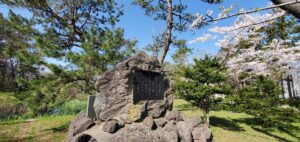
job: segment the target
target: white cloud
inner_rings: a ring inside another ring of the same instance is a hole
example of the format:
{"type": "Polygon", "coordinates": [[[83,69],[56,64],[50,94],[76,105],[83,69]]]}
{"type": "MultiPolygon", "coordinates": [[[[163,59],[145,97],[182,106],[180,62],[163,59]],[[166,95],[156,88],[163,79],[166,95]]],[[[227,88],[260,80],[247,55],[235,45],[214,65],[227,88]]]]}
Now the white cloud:
{"type": "Polygon", "coordinates": [[[196,42],[200,43],[205,42],[209,40],[216,39],[216,36],[214,36],[210,34],[203,34],[203,35],[188,42],[189,44],[198,43],[196,42]]]}

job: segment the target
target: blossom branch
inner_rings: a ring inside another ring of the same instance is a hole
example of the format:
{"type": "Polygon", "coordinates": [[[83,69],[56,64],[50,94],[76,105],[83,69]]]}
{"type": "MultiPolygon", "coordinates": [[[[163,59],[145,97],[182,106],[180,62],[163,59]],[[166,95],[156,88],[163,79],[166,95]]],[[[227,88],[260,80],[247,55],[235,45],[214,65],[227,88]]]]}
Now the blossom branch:
{"type": "Polygon", "coordinates": [[[270,22],[277,19],[278,18],[283,16],[286,14],[282,14],[282,15],[268,19],[260,22],[250,24],[242,26],[239,27],[228,31],[229,32],[235,31],[243,28],[247,28],[248,27],[257,25],[265,23],[270,22]]]}

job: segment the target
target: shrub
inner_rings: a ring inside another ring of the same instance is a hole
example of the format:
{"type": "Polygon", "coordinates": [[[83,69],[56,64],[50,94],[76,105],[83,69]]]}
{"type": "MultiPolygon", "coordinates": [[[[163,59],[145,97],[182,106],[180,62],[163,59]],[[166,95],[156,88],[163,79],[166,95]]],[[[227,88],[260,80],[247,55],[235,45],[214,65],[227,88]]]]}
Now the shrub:
{"type": "Polygon", "coordinates": [[[78,113],[86,110],[87,103],[86,102],[86,101],[75,100],[71,100],[71,101],[66,102],[61,106],[55,109],[52,113],[52,114],[67,115],[77,114],[78,113]]]}
{"type": "Polygon", "coordinates": [[[286,101],[280,98],[280,90],[278,85],[266,77],[262,76],[258,76],[255,81],[249,82],[249,84],[239,89],[237,93],[231,97],[231,98],[234,103],[232,104],[238,108],[238,109],[255,117],[256,123],[264,128],[268,129],[273,128],[277,128],[282,130],[286,130],[292,128],[291,122],[295,122],[300,113],[292,108],[287,108],[281,107],[286,104],[286,101]]]}

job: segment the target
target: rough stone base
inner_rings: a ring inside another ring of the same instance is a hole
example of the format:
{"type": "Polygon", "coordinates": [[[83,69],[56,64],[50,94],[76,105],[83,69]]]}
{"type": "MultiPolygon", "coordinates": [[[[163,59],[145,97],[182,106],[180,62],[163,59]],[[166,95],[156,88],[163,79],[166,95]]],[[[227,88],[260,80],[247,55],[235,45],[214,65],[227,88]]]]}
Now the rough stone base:
{"type": "MultiPolygon", "coordinates": [[[[119,129],[115,129],[112,131],[107,132],[105,127],[116,124],[116,120],[109,121],[101,123],[73,136],[69,137],[65,140],[68,142],[207,142],[212,141],[212,134],[210,129],[203,126],[199,118],[183,119],[179,111],[168,111],[165,116],[160,118],[154,119],[150,116],[145,118],[142,122],[136,123],[127,124],[123,127],[119,127],[119,129]]],[[[77,121],[81,121],[86,119],[81,116],[81,120],[76,119],[77,121]]],[[[83,123],[87,125],[81,127],[87,128],[89,123],[83,123]]],[[[70,127],[70,133],[73,127],[70,127]]]]}

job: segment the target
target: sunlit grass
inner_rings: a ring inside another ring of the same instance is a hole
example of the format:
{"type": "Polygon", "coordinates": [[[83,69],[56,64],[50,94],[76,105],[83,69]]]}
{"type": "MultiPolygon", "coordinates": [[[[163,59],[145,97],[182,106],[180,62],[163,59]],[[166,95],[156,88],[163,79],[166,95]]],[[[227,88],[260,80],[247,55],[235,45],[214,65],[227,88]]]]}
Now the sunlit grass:
{"type": "Polygon", "coordinates": [[[18,121],[14,121],[0,122],[0,140],[1,142],[12,141],[43,141],[52,142],[63,141],[65,138],[67,134],[67,130],[71,120],[76,116],[72,115],[68,115],[66,116],[48,116],[38,117],[35,121],[27,122],[24,120],[18,121]]]}
{"type": "MultiPolygon", "coordinates": [[[[218,142],[271,142],[278,141],[295,142],[299,142],[300,132],[294,132],[290,134],[276,130],[271,132],[265,131],[258,126],[249,124],[244,121],[253,118],[253,117],[244,113],[236,113],[225,111],[211,111],[211,128],[213,133],[214,139],[218,142]]],[[[28,122],[24,120],[15,120],[0,122],[0,141],[43,141],[52,142],[63,141],[67,135],[67,130],[71,120],[75,118],[75,115],[66,115],[64,116],[44,116],[38,117],[36,121],[28,122]]],[[[174,109],[181,110],[186,117],[200,117],[203,113],[197,108],[192,106],[183,100],[177,99],[174,103],[174,109]]],[[[294,126],[300,126],[300,123],[295,123],[294,126]]]]}
{"type": "MultiPolygon", "coordinates": [[[[300,142],[300,131],[287,132],[283,132],[278,130],[268,131],[263,130],[260,126],[253,125],[248,123],[253,117],[244,113],[235,113],[227,111],[210,111],[211,121],[211,127],[214,137],[217,142],[270,142],[279,141],[296,142],[300,142]]],[[[203,115],[200,109],[191,105],[185,101],[181,99],[174,100],[174,108],[183,112],[185,116],[190,117],[199,116],[199,117],[203,115]]],[[[300,127],[300,123],[293,123],[293,125],[300,127]]]]}

